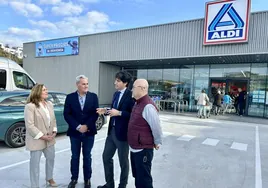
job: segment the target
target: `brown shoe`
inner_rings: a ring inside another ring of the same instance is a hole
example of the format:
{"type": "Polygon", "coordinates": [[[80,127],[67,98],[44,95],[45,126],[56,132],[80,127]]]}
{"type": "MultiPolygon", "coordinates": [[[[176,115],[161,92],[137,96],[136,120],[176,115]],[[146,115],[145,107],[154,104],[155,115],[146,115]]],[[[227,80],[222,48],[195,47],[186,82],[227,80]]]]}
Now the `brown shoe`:
{"type": "Polygon", "coordinates": [[[58,187],[56,183],[52,178],[51,180],[49,180],[47,181],[48,185],[48,186],[53,187],[58,187]]]}

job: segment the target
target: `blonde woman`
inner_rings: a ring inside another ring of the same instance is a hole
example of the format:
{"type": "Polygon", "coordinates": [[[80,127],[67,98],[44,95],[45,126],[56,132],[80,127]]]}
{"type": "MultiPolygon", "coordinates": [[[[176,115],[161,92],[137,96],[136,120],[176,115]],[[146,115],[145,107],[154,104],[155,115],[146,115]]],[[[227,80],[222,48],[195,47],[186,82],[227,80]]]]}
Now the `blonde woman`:
{"type": "Polygon", "coordinates": [[[55,137],[57,132],[56,121],[55,117],[54,110],[52,103],[46,100],[48,97],[48,92],[46,87],[42,84],[38,84],[32,89],[28,98],[24,113],[26,129],[26,149],[30,151],[30,174],[31,188],[39,188],[40,159],[43,152],[46,159],[46,180],[48,185],[52,187],[58,187],[53,179],[53,174],[55,154],[55,147],[54,149],[55,141],[55,137]]]}

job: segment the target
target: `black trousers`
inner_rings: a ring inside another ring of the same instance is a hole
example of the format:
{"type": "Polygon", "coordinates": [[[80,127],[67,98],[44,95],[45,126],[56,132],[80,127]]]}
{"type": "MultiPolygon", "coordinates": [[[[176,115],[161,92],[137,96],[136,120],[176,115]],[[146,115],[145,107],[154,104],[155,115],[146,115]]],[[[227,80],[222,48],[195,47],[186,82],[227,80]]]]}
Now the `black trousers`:
{"type": "Polygon", "coordinates": [[[117,149],[119,161],[121,169],[120,180],[119,188],[120,187],[125,188],[128,182],[129,168],[129,146],[127,142],[128,141],[119,141],[116,137],[114,128],[113,127],[110,134],[106,139],[105,146],[103,154],[103,159],[105,175],[106,185],[109,188],[114,188],[114,172],[113,157],[117,149]]]}
{"type": "Polygon", "coordinates": [[[244,103],[240,103],[238,104],[239,108],[239,115],[243,115],[244,114],[244,110],[245,104],[244,103]]]}
{"type": "Polygon", "coordinates": [[[135,184],[136,188],[153,188],[153,180],[151,175],[152,159],[153,161],[154,150],[152,149],[143,149],[142,151],[138,152],[131,152],[130,156],[131,158],[131,164],[133,177],[135,178],[135,184]]]}

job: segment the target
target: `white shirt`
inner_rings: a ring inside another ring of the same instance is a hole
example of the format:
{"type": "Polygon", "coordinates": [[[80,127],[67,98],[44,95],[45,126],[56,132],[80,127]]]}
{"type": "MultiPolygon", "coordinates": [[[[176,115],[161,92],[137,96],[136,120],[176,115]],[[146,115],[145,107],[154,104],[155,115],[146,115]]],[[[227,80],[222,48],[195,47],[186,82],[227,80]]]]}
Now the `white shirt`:
{"type": "Polygon", "coordinates": [[[46,105],[45,106],[41,103],[40,102],[40,106],[45,113],[46,114],[49,127],[50,127],[50,123],[51,119],[49,112],[49,111],[46,105]]]}
{"type": "MultiPolygon", "coordinates": [[[[47,119],[49,127],[50,127],[51,118],[49,112],[48,107],[47,109],[47,105],[45,106],[40,102],[39,104],[42,110],[45,112],[47,119]]],[[[34,139],[38,139],[42,137],[44,134],[41,132],[39,132],[36,136],[35,138],[34,136],[34,139]]],[[[53,131],[57,132],[57,128],[55,126],[53,130],[53,131]]]]}
{"type": "Polygon", "coordinates": [[[120,94],[117,106],[118,106],[123,95],[127,88],[122,89],[124,90],[119,90],[120,94]]]}

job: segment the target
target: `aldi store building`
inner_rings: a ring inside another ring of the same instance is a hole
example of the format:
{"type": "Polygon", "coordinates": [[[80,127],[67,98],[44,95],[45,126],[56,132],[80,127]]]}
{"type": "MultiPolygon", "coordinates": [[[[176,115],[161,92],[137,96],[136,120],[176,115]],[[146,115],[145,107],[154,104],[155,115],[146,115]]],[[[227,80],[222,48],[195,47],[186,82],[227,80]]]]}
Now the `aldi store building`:
{"type": "Polygon", "coordinates": [[[247,93],[246,108],[246,114],[250,116],[268,117],[268,85],[267,81],[268,63],[268,11],[250,13],[250,0],[241,0],[239,1],[226,1],[210,2],[206,4],[206,15],[204,19],[199,19],[131,29],[102,33],[45,41],[41,41],[24,44],[24,53],[28,57],[24,57],[24,67],[37,82],[46,84],[49,89],[68,93],[75,90],[75,77],[80,74],[84,74],[89,77],[89,89],[98,94],[100,104],[109,104],[114,90],[113,82],[115,73],[122,69],[128,70],[135,78],[146,78],[150,83],[149,93],[153,96],[159,96],[165,99],[188,101],[190,111],[196,110],[196,98],[204,88],[210,96],[212,88],[218,88],[225,92],[237,93],[237,89],[241,88],[247,93]]]}

